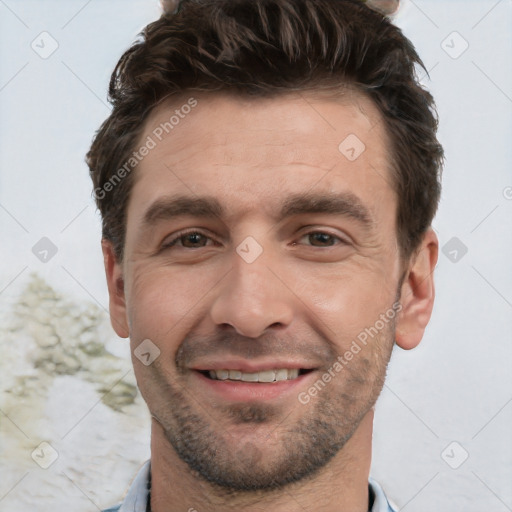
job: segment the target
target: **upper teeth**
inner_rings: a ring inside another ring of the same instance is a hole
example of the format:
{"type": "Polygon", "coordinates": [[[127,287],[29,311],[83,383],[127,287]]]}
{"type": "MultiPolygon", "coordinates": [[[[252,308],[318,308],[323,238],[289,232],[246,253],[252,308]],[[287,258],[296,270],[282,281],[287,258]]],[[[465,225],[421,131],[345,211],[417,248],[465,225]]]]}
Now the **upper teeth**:
{"type": "Polygon", "coordinates": [[[253,373],[238,371],[240,370],[210,370],[209,375],[212,379],[223,380],[239,380],[249,382],[270,382],[288,380],[297,378],[299,373],[299,369],[279,369],[275,370],[267,370],[253,373]]]}

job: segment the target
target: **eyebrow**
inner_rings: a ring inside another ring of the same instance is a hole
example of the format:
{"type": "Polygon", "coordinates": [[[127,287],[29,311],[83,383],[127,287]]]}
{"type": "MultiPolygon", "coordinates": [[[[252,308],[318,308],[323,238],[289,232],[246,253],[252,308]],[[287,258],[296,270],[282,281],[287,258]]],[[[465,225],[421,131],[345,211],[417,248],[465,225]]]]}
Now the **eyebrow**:
{"type": "Polygon", "coordinates": [[[213,216],[220,217],[223,215],[223,209],[220,204],[215,198],[207,197],[201,197],[177,196],[175,197],[164,197],[154,202],[146,211],[143,218],[143,225],[149,226],[159,221],[171,219],[180,216],[188,215],[198,217],[209,217],[213,216]]]}
{"type": "Polygon", "coordinates": [[[336,194],[314,193],[298,194],[287,199],[282,208],[279,216],[279,220],[295,215],[307,213],[321,213],[325,214],[347,216],[357,221],[366,227],[370,227],[373,223],[372,217],[369,210],[356,195],[350,192],[345,192],[336,194]]]}
{"type": "MultiPolygon", "coordinates": [[[[355,194],[349,192],[337,193],[339,194],[309,193],[296,194],[287,198],[275,220],[279,222],[289,217],[302,214],[315,213],[334,215],[340,215],[352,218],[367,228],[373,224],[372,217],[368,209],[355,194]]],[[[143,217],[142,225],[148,227],[159,221],[166,221],[176,217],[188,215],[195,217],[215,217],[222,218],[225,211],[217,199],[209,196],[195,197],[181,196],[169,196],[158,199],[147,209],[143,217]]]]}

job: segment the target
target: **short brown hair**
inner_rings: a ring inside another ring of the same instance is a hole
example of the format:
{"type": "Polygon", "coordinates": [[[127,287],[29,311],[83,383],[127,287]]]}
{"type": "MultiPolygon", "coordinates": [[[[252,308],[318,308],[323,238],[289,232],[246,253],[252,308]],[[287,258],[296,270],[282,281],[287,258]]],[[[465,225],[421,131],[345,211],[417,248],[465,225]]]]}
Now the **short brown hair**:
{"type": "Polygon", "coordinates": [[[174,12],[165,14],[144,29],[139,40],[122,55],[111,77],[108,96],[114,108],[97,133],[87,156],[97,204],[102,216],[103,237],[111,241],[117,258],[122,261],[126,227],[126,210],[133,182],[133,173],[124,172],[121,180],[118,171],[129,160],[144,126],[144,122],[152,108],[165,98],[195,91],[223,91],[257,97],[321,88],[354,87],[372,99],[382,115],[390,139],[394,187],[398,197],[397,236],[403,258],[411,255],[434,218],[439,199],[443,150],[436,137],[437,117],[432,96],[419,84],[416,67],[427,73],[411,42],[383,15],[371,9],[359,0],[182,0],[174,12]]]}

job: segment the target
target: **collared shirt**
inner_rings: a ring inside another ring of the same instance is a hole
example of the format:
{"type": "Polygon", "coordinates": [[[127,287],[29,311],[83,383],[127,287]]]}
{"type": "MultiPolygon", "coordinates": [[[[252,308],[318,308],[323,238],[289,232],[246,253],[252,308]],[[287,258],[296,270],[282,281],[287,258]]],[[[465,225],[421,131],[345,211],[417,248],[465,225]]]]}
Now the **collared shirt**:
{"type": "MultiPolygon", "coordinates": [[[[149,491],[150,483],[150,461],[147,461],[138,473],[133,481],[123,502],[111,508],[105,510],[102,512],[146,512],[148,508],[149,491]]],[[[370,505],[373,501],[369,512],[396,512],[396,508],[391,505],[380,485],[374,480],[369,478],[369,487],[370,505]]]]}

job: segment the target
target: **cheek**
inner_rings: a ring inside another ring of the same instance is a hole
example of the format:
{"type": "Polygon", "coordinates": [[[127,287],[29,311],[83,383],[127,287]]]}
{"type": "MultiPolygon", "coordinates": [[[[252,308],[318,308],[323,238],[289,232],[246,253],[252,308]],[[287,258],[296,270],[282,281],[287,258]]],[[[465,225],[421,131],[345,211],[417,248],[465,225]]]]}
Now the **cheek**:
{"type": "Polygon", "coordinates": [[[211,292],[219,280],[220,272],[189,266],[171,269],[161,265],[153,267],[149,265],[141,265],[135,267],[131,270],[132,280],[127,289],[128,313],[132,342],[136,343],[148,338],[160,345],[158,341],[165,341],[165,348],[173,346],[172,339],[181,340],[204,313],[204,309],[211,292]]]}
{"type": "Polygon", "coordinates": [[[328,338],[339,340],[336,342],[343,346],[359,335],[364,329],[369,328],[384,314],[390,309],[395,300],[397,283],[378,273],[365,271],[352,267],[345,269],[336,269],[325,276],[317,276],[313,279],[304,277],[299,283],[297,295],[306,306],[312,319],[328,338]]]}

